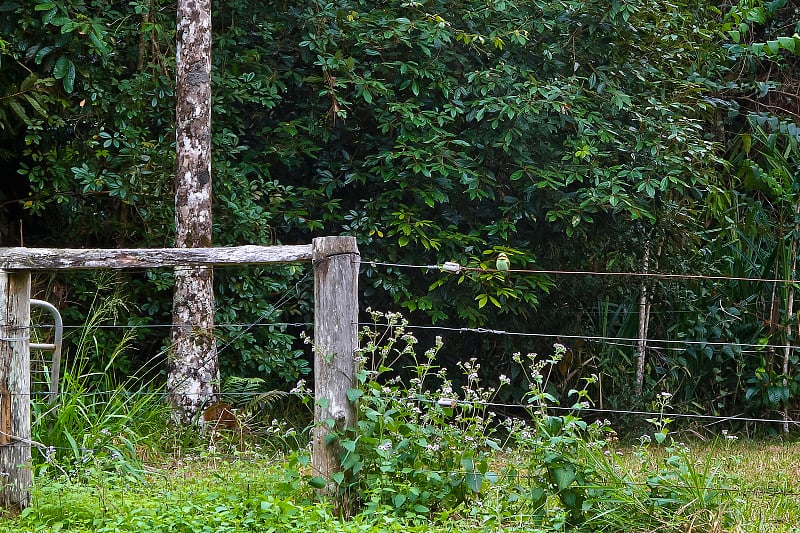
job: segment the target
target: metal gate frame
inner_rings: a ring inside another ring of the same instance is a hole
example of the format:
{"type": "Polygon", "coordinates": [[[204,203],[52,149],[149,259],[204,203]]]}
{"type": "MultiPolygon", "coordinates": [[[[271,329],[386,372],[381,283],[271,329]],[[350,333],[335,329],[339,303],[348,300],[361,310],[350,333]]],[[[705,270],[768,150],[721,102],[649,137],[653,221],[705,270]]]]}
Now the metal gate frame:
{"type": "Polygon", "coordinates": [[[48,398],[48,402],[52,404],[56,401],[59,391],[60,373],[61,353],[63,334],[63,323],[62,318],[57,308],[48,302],[42,300],[30,299],[30,307],[39,307],[49,311],[53,318],[54,324],[54,343],[30,343],[30,350],[51,351],[53,352],[50,368],[48,398]]]}

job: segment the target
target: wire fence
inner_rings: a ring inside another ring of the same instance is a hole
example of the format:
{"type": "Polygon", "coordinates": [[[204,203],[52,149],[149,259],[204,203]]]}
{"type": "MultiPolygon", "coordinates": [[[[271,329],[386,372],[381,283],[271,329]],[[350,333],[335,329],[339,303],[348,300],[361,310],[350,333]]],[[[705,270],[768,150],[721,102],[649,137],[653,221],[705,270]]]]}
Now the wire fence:
{"type": "MultiPolygon", "coordinates": [[[[404,328],[411,330],[423,330],[445,333],[470,334],[543,339],[561,342],[570,341],[580,341],[634,348],[644,340],[649,350],[684,351],[691,346],[735,348],[738,353],[760,353],[766,350],[797,350],[796,345],[781,343],[751,343],[736,341],[721,341],[624,337],[611,335],[597,335],[512,331],[500,329],[477,327],[459,327],[436,325],[404,324],[404,328]]],[[[285,290],[273,304],[252,322],[218,323],[214,325],[215,330],[231,329],[232,336],[209,357],[219,357],[246,333],[255,328],[300,328],[305,330],[313,328],[313,323],[303,321],[277,322],[265,321],[266,318],[299,298],[301,285],[308,281],[311,275],[310,269],[291,287],[285,290]]],[[[733,282],[778,283],[797,283],[793,280],[774,278],[662,273],[582,271],[531,269],[512,269],[506,272],[523,275],[596,276],[632,277],[644,277],[657,279],[706,280],[733,282]]],[[[493,273],[496,269],[465,266],[452,262],[441,264],[415,264],[386,262],[377,260],[360,260],[362,267],[387,267],[420,270],[446,275],[463,272],[493,273]]],[[[127,317],[131,323],[95,324],[90,327],[99,330],[128,330],[173,329],[177,325],[167,322],[158,323],[148,322],[150,317],[127,317]]],[[[670,413],[671,417],[709,420],[775,423],[785,421],[769,418],[738,416],[716,416],[700,414],[670,413]]],[[[593,408],[591,412],[599,414],[653,416],[652,412],[593,408]]],[[[155,355],[150,361],[162,361],[171,348],[166,347],[155,355]]],[[[358,327],[389,327],[392,325],[370,322],[360,322],[358,327]]],[[[76,324],[65,324],[64,328],[69,331],[80,331],[87,326],[76,324]]],[[[513,408],[526,407],[512,404],[497,404],[492,407],[513,408]]],[[[40,358],[37,367],[46,369],[46,359],[40,358]]],[[[2,340],[17,340],[23,337],[7,337],[2,340]]],[[[227,269],[242,268],[227,265],[219,268],[227,269]]],[[[788,421],[793,425],[800,422],[788,421]]],[[[144,269],[138,273],[150,272],[144,269]]]]}
{"type": "MultiPolygon", "coordinates": [[[[742,353],[755,353],[770,349],[796,349],[795,345],[712,341],[620,337],[611,335],[578,335],[558,333],[511,331],[502,329],[411,324],[403,324],[405,329],[449,333],[532,338],[559,341],[580,341],[602,343],[633,348],[644,339],[650,349],[681,351],[693,346],[734,347],[742,353]]],[[[706,414],[640,410],[610,409],[593,406],[579,408],[553,405],[545,408],[552,413],[569,413],[596,416],[633,416],[645,418],[685,418],[713,424],[722,423],[789,424],[796,427],[800,421],[748,416],[744,413],[731,416],[718,416],[706,414]]],[[[224,355],[238,339],[254,328],[299,328],[305,330],[312,328],[313,323],[302,321],[270,322],[267,318],[299,298],[299,287],[309,279],[312,272],[308,272],[291,287],[283,292],[269,308],[252,321],[214,324],[217,330],[227,329],[231,335],[212,357],[224,355]]],[[[706,280],[722,282],[739,282],[795,284],[794,280],[780,279],[658,273],[573,271],[524,269],[513,269],[508,272],[517,275],[600,276],[681,280],[706,280]]],[[[493,269],[483,269],[451,264],[435,265],[419,265],[369,261],[362,261],[362,266],[416,269],[447,275],[462,272],[498,272],[493,269]]],[[[746,491],[751,495],[766,498],[775,496],[800,497],[800,492],[790,488],[778,490],[773,487],[747,487],[693,486],[687,485],[680,488],[739,493],[746,491]]],[[[122,330],[171,329],[176,325],[169,323],[144,323],[148,317],[131,317],[131,324],[99,324],[91,326],[99,330],[112,329],[122,330]]],[[[519,402],[472,401],[468,404],[476,407],[501,410],[526,410],[536,406],[519,402]]],[[[163,397],[172,392],[164,387],[154,390],[126,390],[123,394],[133,396],[153,395],[163,397]]],[[[30,440],[31,445],[44,452],[49,449],[73,452],[75,447],[55,447],[30,440]]],[[[119,391],[82,391],[84,397],[101,399],[119,391]]],[[[444,475],[465,475],[467,471],[430,469],[426,472],[444,475]]],[[[28,333],[19,331],[1,340],[29,339],[28,333]]],[[[225,392],[230,397],[253,398],[254,392],[225,392]]],[[[36,359],[36,367],[46,373],[47,365],[46,356],[36,359]]],[[[168,346],[150,360],[156,364],[167,356],[168,346]]],[[[358,327],[392,327],[392,324],[365,322],[358,327]]],[[[646,482],[633,481],[617,484],[621,486],[647,486],[646,482]]],[[[87,326],[65,324],[65,330],[80,331],[87,326]]],[[[292,393],[296,397],[312,402],[313,397],[300,393],[292,393]]],[[[36,398],[47,393],[32,390],[29,396],[36,398]]],[[[604,482],[598,481],[578,488],[591,488],[604,482]]],[[[58,397],[68,396],[72,391],[59,391],[58,397]]]]}

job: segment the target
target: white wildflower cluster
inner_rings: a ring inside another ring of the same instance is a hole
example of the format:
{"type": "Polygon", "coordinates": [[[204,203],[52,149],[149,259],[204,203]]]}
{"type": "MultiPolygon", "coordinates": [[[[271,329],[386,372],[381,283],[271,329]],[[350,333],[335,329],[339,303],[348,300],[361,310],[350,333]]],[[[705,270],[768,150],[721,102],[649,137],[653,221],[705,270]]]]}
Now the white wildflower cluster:
{"type": "Polygon", "coordinates": [[[729,434],[728,430],[722,430],[722,434],[725,439],[729,441],[735,441],[739,438],[735,435],[729,434]]]}
{"type": "Polygon", "coordinates": [[[295,387],[290,390],[290,394],[300,395],[302,396],[311,394],[311,390],[307,386],[305,379],[299,379],[295,387]]]}
{"type": "Polygon", "coordinates": [[[409,333],[405,333],[401,338],[402,342],[403,340],[407,345],[412,346],[418,343],[418,340],[411,334],[409,333]]]}
{"type": "Polygon", "coordinates": [[[429,451],[434,452],[438,452],[440,449],[440,445],[439,443],[435,443],[431,444],[430,443],[426,445],[426,449],[429,451]]]}
{"type": "Polygon", "coordinates": [[[83,449],[82,451],[81,462],[82,464],[86,464],[88,463],[93,459],[94,455],[94,450],[92,449],[83,449]]]}
{"type": "Polygon", "coordinates": [[[54,446],[48,446],[44,451],[44,456],[45,462],[52,464],[55,460],[56,452],[56,450],[54,446]]]}
{"type": "Polygon", "coordinates": [[[272,419],[269,426],[265,428],[265,434],[282,439],[289,439],[298,437],[296,428],[288,423],[284,420],[272,419]]]}

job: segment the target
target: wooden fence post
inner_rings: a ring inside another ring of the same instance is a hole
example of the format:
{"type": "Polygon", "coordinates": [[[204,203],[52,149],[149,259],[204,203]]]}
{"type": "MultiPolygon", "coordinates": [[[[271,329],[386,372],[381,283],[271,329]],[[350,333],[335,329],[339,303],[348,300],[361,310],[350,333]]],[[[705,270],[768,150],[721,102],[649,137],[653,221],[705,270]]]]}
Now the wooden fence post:
{"type": "Polygon", "coordinates": [[[323,237],[314,239],[312,245],[312,258],[314,269],[315,318],[314,323],[315,421],[312,449],[312,465],[316,473],[328,481],[322,493],[331,497],[337,493],[337,485],[330,480],[334,474],[340,471],[340,447],[326,443],[326,436],[331,432],[355,427],[357,422],[357,408],[347,397],[347,390],[356,387],[356,375],[355,352],[358,347],[358,278],[360,257],[355,237],[323,237]]]}
{"type": "Polygon", "coordinates": [[[31,276],[29,271],[10,271],[0,270],[0,507],[20,512],[30,504],[30,488],[32,484],[31,459],[30,363],[29,339],[30,331],[30,298],[31,276]]]}

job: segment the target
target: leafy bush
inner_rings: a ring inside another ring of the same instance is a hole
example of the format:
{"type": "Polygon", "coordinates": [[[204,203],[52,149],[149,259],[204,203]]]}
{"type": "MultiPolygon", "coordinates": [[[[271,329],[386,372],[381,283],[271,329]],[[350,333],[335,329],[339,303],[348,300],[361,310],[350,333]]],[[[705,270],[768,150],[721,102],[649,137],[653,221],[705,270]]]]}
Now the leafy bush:
{"type": "Polygon", "coordinates": [[[341,464],[349,479],[344,485],[371,512],[387,506],[400,513],[426,514],[456,507],[474,498],[485,484],[497,481],[497,474],[489,470],[489,450],[500,451],[500,442],[495,438],[494,413],[488,411],[486,403],[492,400],[495,390],[482,388],[477,374],[479,369],[472,361],[459,366],[467,382],[461,393],[455,391],[445,369],[435,367],[434,362],[441,343],[426,351],[420,359],[414,351],[415,338],[405,332],[403,320],[397,314],[375,315],[376,319],[383,315],[389,322],[387,331],[365,330],[365,347],[361,352],[362,366],[358,373],[360,389],[351,391],[351,398],[358,401],[362,417],[356,433],[339,435],[339,443],[345,451],[341,464]],[[403,376],[386,377],[397,360],[405,364],[403,376]]]}
{"type": "MultiPolygon", "coordinates": [[[[709,464],[698,466],[685,448],[674,443],[667,448],[668,458],[654,471],[649,469],[641,482],[638,473],[622,468],[613,449],[615,434],[607,421],[586,422],[578,414],[590,404],[586,387],[568,392],[575,402],[567,408],[559,408],[555,397],[546,391],[550,374],[567,350],[557,343],[552,356],[514,355],[529,388],[523,402],[525,417],[500,417],[491,407],[500,389],[483,385],[478,364],[472,361],[458,365],[463,385],[456,390],[447,369],[436,367],[436,356],[442,344],[438,341],[420,357],[416,352],[416,338],[406,331],[406,321],[396,313],[372,313],[375,325],[364,329],[358,376],[359,388],[348,391],[350,399],[358,402],[360,414],[357,430],[333,435],[342,449],[342,471],[332,477],[346,494],[367,513],[390,513],[408,518],[445,519],[455,513],[478,513],[483,520],[495,520],[505,524],[517,517],[525,524],[558,529],[569,526],[604,529],[627,525],[633,530],[671,527],[676,524],[729,519],[729,495],[709,464]],[[494,514],[482,510],[482,502],[491,498],[495,503],[494,514]]],[[[655,442],[667,443],[669,419],[656,419],[655,442]]],[[[647,438],[636,452],[643,461],[648,457],[647,438]]],[[[510,384],[510,379],[500,376],[500,388],[510,384]]],[[[319,486],[323,481],[317,478],[311,482],[319,486]]]]}

